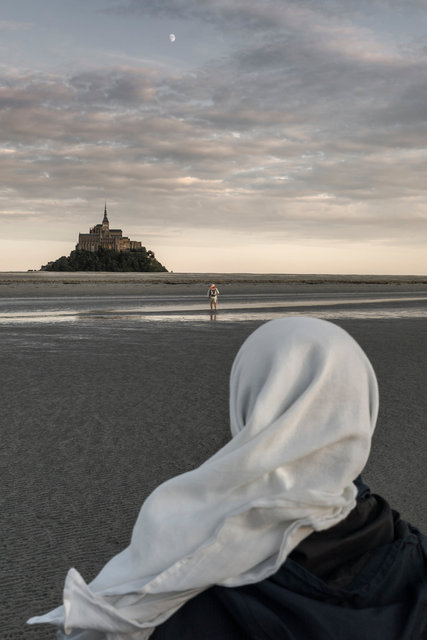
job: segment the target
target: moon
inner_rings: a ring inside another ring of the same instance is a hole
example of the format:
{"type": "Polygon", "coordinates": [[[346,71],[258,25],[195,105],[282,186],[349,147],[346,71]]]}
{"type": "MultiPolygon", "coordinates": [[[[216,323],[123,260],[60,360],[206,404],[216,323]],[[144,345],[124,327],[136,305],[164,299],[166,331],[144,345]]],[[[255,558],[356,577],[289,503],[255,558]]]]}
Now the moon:
{"type": "Polygon", "coordinates": [[[171,43],[175,42],[176,38],[175,34],[171,33],[169,36],[170,42],[173,42],[171,43]]]}

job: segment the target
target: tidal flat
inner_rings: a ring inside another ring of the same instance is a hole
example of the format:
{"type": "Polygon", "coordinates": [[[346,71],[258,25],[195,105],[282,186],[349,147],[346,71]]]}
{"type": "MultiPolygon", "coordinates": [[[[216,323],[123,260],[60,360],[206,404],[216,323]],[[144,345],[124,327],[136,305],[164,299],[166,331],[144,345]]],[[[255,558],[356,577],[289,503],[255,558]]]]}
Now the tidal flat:
{"type": "Polygon", "coordinates": [[[0,275],[0,380],[2,391],[1,432],[2,504],[0,528],[3,540],[1,599],[5,609],[0,624],[1,637],[10,640],[55,638],[49,627],[25,627],[25,619],[60,604],[64,575],[72,565],[89,581],[110,557],[127,545],[141,503],[160,482],[197,466],[228,440],[228,379],[232,361],[243,340],[262,322],[280,315],[309,314],[329,319],[349,331],[367,353],[377,374],[380,390],[380,413],[370,458],[364,476],[374,492],[380,493],[409,521],[427,533],[425,508],[426,400],[427,359],[426,355],[427,279],[373,277],[369,283],[335,277],[277,277],[275,282],[263,281],[269,276],[202,274],[157,274],[169,282],[159,281],[151,274],[94,274],[48,274],[25,274],[0,275]],[[221,291],[218,314],[211,316],[206,297],[207,286],[213,280],[221,291]]]}

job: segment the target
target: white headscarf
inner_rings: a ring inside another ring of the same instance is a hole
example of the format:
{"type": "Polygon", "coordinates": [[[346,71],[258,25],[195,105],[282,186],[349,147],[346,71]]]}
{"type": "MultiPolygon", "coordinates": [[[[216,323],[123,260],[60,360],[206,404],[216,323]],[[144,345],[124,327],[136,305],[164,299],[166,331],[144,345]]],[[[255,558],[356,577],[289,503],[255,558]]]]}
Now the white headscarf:
{"type": "Polygon", "coordinates": [[[233,364],[230,382],[230,415],[232,440],[197,469],[171,479],[158,487],[143,504],[128,547],[108,562],[89,587],[75,569],[69,570],[64,587],[64,606],[28,622],[50,622],[66,628],[73,639],[146,640],[154,629],[192,597],[214,584],[233,586],[257,582],[275,573],[292,550],[312,532],[330,528],[345,518],[355,505],[356,489],[353,483],[367,461],[378,408],[378,394],[375,374],[364,352],[346,332],[332,323],[311,318],[291,317],[271,321],[258,328],[243,344],[233,364]]]}

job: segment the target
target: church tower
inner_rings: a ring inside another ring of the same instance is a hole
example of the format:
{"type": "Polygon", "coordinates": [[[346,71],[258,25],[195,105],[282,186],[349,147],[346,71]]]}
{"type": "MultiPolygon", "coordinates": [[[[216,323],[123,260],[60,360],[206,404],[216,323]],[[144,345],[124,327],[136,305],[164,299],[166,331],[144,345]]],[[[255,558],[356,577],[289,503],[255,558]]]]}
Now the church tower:
{"type": "Polygon", "coordinates": [[[108,231],[109,229],[109,221],[107,216],[107,212],[106,203],[105,204],[104,211],[104,215],[102,223],[102,230],[104,231],[108,231]]]}

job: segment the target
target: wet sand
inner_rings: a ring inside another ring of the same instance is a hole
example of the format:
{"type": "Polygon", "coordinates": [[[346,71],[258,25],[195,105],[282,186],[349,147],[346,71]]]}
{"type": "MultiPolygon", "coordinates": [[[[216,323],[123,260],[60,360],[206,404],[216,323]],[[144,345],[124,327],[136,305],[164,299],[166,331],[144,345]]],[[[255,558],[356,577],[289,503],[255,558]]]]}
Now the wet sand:
{"type": "Polygon", "coordinates": [[[285,293],[321,291],[325,292],[360,291],[394,291],[398,292],[404,290],[427,291],[427,276],[361,275],[241,274],[219,273],[202,274],[190,273],[149,273],[43,272],[0,272],[0,297],[65,296],[158,295],[165,295],[172,292],[177,295],[196,293],[203,291],[213,282],[231,294],[237,294],[245,291],[257,293],[285,293]]]}
{"type": "MultiPolygon", "coordinates": [[[[150,322],[136,323],[115,315],[90,322],[8,324],[0,327],[0,382],[2,390],[1,434],[2,438],[1,458],[3,485],[0,529],[3,541],[1,597],[4,613],[0,620],[0,637],[6,640],[55,638],[49,627],[25,627],[25,619],[60,604],[64,575],[72,565],[89,581],[108,559],[126,545],[142,501],[157,484],[202,462],[228,440],[228,375],[234,356],[245,337],[260,324],[260,320],[218,321],[150,322]]],[[[336,321],[355,337],[370,357],[378,376],[381,395],[380,416],[365,479],[411,522],[427,532],[425,461],[427,446],[425,431],[427,362],[426,357],[426,318],[417,317],[378,319],[345,317],[336,321]]],[[[338,295],[355,287],[378,287],[380,292],[412,287],[425,292],[425,284],[391,284],[325,283],[338,295]]],[[[51,290],[56,283],[26,283],[29,293],[18,293],[23,298],[34,298],[36,285],[51,290]]],[[[314,284],[272,283],[271,287],[303,287],[304,292],[318,291],[314,284]]],[[[123,293],[122,282],[108,284],[110,295],[123,293]]],[[[232,282],[239,293],[251,283],[232,282]]],[[[85,285],[64,284],[63,288],[74,286],[80,296],[85,285]]],[[[270,284],[260,283],[258,292],[269,290],[270,284]]],[[[154,285],[162,288],[182,285],[154,285]]],[[[200,280],[191,285],[200,288],[200,280]]]]}

